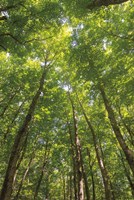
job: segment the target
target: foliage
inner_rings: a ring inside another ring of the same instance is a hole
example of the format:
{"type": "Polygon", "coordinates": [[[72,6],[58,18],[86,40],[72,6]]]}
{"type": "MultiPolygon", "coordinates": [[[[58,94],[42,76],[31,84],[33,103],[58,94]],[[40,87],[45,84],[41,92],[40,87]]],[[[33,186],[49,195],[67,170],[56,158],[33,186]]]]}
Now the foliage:
{"type": "Polygon", "coordinates": [[[40,79],[44,70],[47,71],[43,87],[36,105],[34,113],[28,127],[27,136],[21,150],[14,179],[12,196],[11,199],[34,199],[41,174],[43,174],[38,190],[37,199],[55,199],[57,200],[74,199],[74,178],[75,174],[73,166],[73,159],[72,146],[76,145],[74,140],[75,136],[74,122],[71,103],[69,99],[69,93],[75,106],[78,130],[84,167],[89,187],[91,199],[93,199],[93,177],[94,179],[96,200],[100,200],[105,198],[105,192],[100,168],[96,157],[95,145],[93,135],[86,122],[80,103],[80,101],[94,129],[97,139],[96,144],[100,147],[101,155],[106,167],[110,181],[113,194],[113,199],[120,200],[126,199],[129,200],[133,199],[134,191],[134,177],[129,165],[117,138],[113,131],[105,104],[99,88],[102,83],[107,97],[107,98],[113,110],[115,118],[124,140],[129,149],[133,150],[134,145],[133,108],[134,97],[133,92],[133,33],[133,3],[129,1],[123,4],[104,7],[89,11],[86,5],[89,4],[89,0],[77,1],[56,0],[48,1],[39,0],[15,1],[2,0],[0,9],[1,13],[0,18],[0,91],[0,140],[1,146],[0,157],[1,189],[3,183],[10,156],[17,132],[23,124],[31,103],[39,87],[40,79]],[[21,189],[17,198],[16,196],[21,184],[21,189]],[[73,141],[73,145],[71,144],[70,135],[70,131],[73,141]]]}

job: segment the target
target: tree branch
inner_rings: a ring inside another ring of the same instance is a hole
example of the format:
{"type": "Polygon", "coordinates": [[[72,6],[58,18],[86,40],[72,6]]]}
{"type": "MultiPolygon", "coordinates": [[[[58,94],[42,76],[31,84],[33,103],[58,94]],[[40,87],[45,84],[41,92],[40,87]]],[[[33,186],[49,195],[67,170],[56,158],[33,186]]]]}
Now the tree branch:
{"type": "Polygon", "coordinates": [[[0,47],[6,51],[7,51],[7,50],[4,46],[0,44],[0,47]]]}
{"type": "Polygon", "coordinates": [[[9,33],[2,33],[1,35],[0,33],[0,37],[3,36],[8,36],[12,38],[14,40],[20,44],[21,44],[23,43],[16,38],[16,37],[9,33]]]}
{"type": "Polygon", "coordinates": [[[92,10],[93,9],[97,7],[106,6],[120,4],[128,1],[130,0],[93,0],[92,2],[87,5],[87,8],[92,10]]]}
{"type": "Polygon", "coordinates": [[[18,6],[23,6],[22,2],[23,3],[23,1],[18,3],[14,5],[8,5],[4,7],[0,7],[0,12],[5,11],[16,8],[18,6]]]}
{"type": "Polygon", "coordinates": [[[0,21],[5,20],[7,20],[7,16],[0,16],[0,21]]]}

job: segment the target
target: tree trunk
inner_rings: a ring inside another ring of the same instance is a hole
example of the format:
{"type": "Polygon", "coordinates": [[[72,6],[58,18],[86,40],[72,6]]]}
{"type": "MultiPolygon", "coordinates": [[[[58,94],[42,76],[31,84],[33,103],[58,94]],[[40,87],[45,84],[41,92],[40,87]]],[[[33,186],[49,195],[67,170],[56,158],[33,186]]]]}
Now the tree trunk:
{"type": "Polygon", "coordinates": [[[134,146],[134,134],[130,127],[128,126],[123,118],[123,115],[122,117],[120,106],[119,108],[119,115],[123,124],[127,131],[130,137],[130,140],[129,140],[132,145],[134,146]]]}
{"type": "MultiPolygon", "coordinates": [[[[109,183],[111,191],[112,200],[115,200],[115,196],[113,188],[113,185],[109,177],[109,183]]],[[[104,154],[102,148],[101,142],[99,140],[99,144],[102,157],[103,161],[106,161],[104,159],[104,154]]],[[[104,163],[105,163],[106,162],[104,162],[104,163]]]]}
{"type": "Polygon", "coordinates": [[[134,183],[132,179],[131,181],[131,177],[127,168],[125,164],[123,156],[120,150],[118,151],[120,151],[120,155],[123,167],[124,167],[124,171],[130,185],[131,190],[132,194],[133,198],[134,196],[134,183]]]}
{"type": "MultiPolygon", "coordinates": [[[[68,121],[68,117],[67,120],[67,124],[69,132],[70,141],[71,145],[72,158],[73,166],[73,177],[74,191],[74,196],[75,200],[78,200],[78,194],[77,189],[78,191],[77,186],[77,179],[76,164],[76,158],[75,154],[74,141],[73,143],[71,128],[68,121]]],[[[71,192],[70,199],[72,198],[72,194],[71,192]]]]}
{"type": "Polygon", "coordinates": [[[19,107],[15,114],[15,115],[12,120],[5,133],[4,134],[4,143],[6,139],[8,134],[11,130],[15,121],[19,114],[19,113],[25,102],[25,99],[19,107]]]}
{"type": "Polygon", "coordinates": [[[63,179],[62,177],[63,181],[63,200],[66,200],[66,182],[64,174],[63,175],[63,179]]]}
{"type": "Polygon", "coordinates": [[[34,196],[34,200],[37,199],[38,194],[39,190],[43,177],[45,170],[46,165],[48,160],[48,151],[47,153],[48,147],[48,142],[47,140],[45,148],[45,152],[43,164],[41,169],[41,173],[39,177],[38,182],[36,186],[34,196]]]}
{"type": "Polygon", "coordinates": [[[11,199],[12,189],[13,181],[16,170],[16,165],[18,161],[20,154],[21,149],[24,143],[25,138],[27,135],[27,131],[34,113],[34,111],[36,107],[37,102],[40,96],[42,89],[43,91],[44,80],[46,75],[46,71],[44,69],[42,76],[40,80],[39,88],[36,93],[31,103],[27,114],[22,125],[19,130],[17,134],[16,135],[14,143],[12,148],[10,157],[6,173],[4,181],[1,192],[0,197],[1,200],[9,200],[11,199]]]}
{"type": "Polygon", "coordinates": [[[69,200],[73,200],[73,196],[72,183],[72,175],[70,173],[69,180],[69,200]]]}
{"type": "Polygon", "coordinates": [[[13,185],[12,187],[14,190],[16,181],[17,177],[16,179],[18,172],[18,170],[23,159],[26,152],[27,145],[27,141],[28,137],[26,137],[25,140],[24,144],[20,151],[20,155],[18,161],[16,165],[16,170],[13,181],[13,185]]]}
{"type": "Polygon", "coordinates": [[[126,157],[126,161],[127,160],[130,167],[132,171],[132,172],[134,176],[134,154],[132,150],[130,150],[126,144],[124,139],[118,126],[118,124],[115,118],[114,112],[106,96],[103,86],[100,83],[99,87],[104,103],[106,110],[107,110],[109,119],[114,132],[119,143],[126,157]]]}
{"type": "Polygon", "coordinates": [[[8,108],[9,108],[10,104],[15,97],[17,93],[17,90],[14,94],[13,93],[9,99],[8,103],[7,104],[3,109],[2,114],[1,112],[0,117],[3,117],[8,108]]]}
{"type": "Polygon", "coordinates": [[[93,171],[93,164],[91,164],[91,158],[89,149],[87,147],[87,153],[89,160],[90,171],[91,175],[92,185],[92,199],[95,200],[96,200],[95,186],[94,176],[93,171]]]}
{"type": "Polygon", "coordinates": [[[36,187],[34,196],[34,200],[37,199],[38,194],[39,190],[43,177],[45,169],[47,162],[48,161],[44,160],[41,172],[40,176],[38,180],[37,186],[36,187]]]}
{"type": "Polygon", "coordinates": [[[76,158],[77,164],[77,168],[78,184],[78,200],[84,200],[84,196],[83,181],[82,167],[81,165],[82,161],[81,154],[81,146],[80,141],[78,135],[78,125],[77,120],[76,113],[75,109],[74,104],[70,96],[70,95],[69,93],[69,98],[71,103],[73,116],[74,127],[75,143],[76,158]]]}
{"type": "Polygon", "coordinates": [[[14,198],[14,200],[18,200],[20,193],[21,190],[23,186],[23,184],[29,171],[31,165],[34,158],[34,151],[32,155],[32,156],[25,171],[19,186],[17,193],[14,198]]]}
{"type": "Polygon", "coordinates": [[[95,149],[96,155],[100,169],[102,176],[104,185],[105,193],[105,199],[107,200],[111,200],[112,198],[111,192],[110,181],[107,171],[106,167],[104,163],[103,158],[101,154],[101,150],[100,147],[97,142],[97,138],[94,130],[91,124],[91,123],[88,118],[80,101],[78,97],[78,99],[79,103],[82,109],[82,111],[88,126],[92,134],[93,138],[94,145],[95,149]]]}
{"type": "Polygon", "coordinates": [[[87,176],[85,171],[83,159],[82,154],[82,152],[80,152],[81,156],[81,161],[80,159],[81,163],[82,171],[84,182],[85,187],[85,191],[86,199],[89,200],[90,200],[90,195],[89,188],[88,184],[89,185],[88,183],[87,176]]]}
{"type": "Polygon", "coordinates": [[[88,4],[87,7],[89,9],[93,9],[97,7],[106,6],[119,4],[129,1],[127,0],[92,0],[94,1],[90,1],[92,2],[88,4]]]}
{"type": "Polygon", "coordinates": [[[45,185],[44,192],[45,194],[43,200],[50,200],[51,198],[50,199],[49,188],[49,172],[48,172],[45,177],[45,185]]]}

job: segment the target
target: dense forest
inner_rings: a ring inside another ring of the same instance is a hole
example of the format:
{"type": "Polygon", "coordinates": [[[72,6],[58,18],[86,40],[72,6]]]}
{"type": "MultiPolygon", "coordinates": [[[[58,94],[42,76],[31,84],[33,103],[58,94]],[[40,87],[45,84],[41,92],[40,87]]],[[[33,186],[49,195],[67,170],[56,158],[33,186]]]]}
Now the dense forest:
{"type": "Polygon", "coordinates": [[[0,154],[0,200],[130,200],[134,199],[134,117],[133,113],[134,107],[134,70],[133,66],[134,60],[134,45],[133,24],[134,5],[132,0],[11,0],[1,0],[0,11],[0,145],[1,149],[0,154]]]}

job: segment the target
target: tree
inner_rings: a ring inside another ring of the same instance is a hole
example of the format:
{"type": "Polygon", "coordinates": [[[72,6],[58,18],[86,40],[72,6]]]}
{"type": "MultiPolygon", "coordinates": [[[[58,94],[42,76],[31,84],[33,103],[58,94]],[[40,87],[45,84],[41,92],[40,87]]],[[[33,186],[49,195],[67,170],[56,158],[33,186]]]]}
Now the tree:
{"type": "Polygon", "coordinates": [[[17,199],[53,199],[57,200],[90,199],[100,199],[113,200],[126,199],[131,200],[133,197],[134,174],[133,163],[134,158],[133,151],[134,140],[133,135],[134,128],[133,125],[133,103],[134,99],[133,90],[133,29],[133,5],[132,1],[102,1],[96,0],[68,1],[64,0],[40,1],[31,0],[25,1],[14,1],[2,0],[0,8],[0,49],[1,53],[0,58],[0,141],[1,145],[0,158],[0,167],[1,177],[0,181],[1,191],[0,199],[4,200],[17,199]]]}

